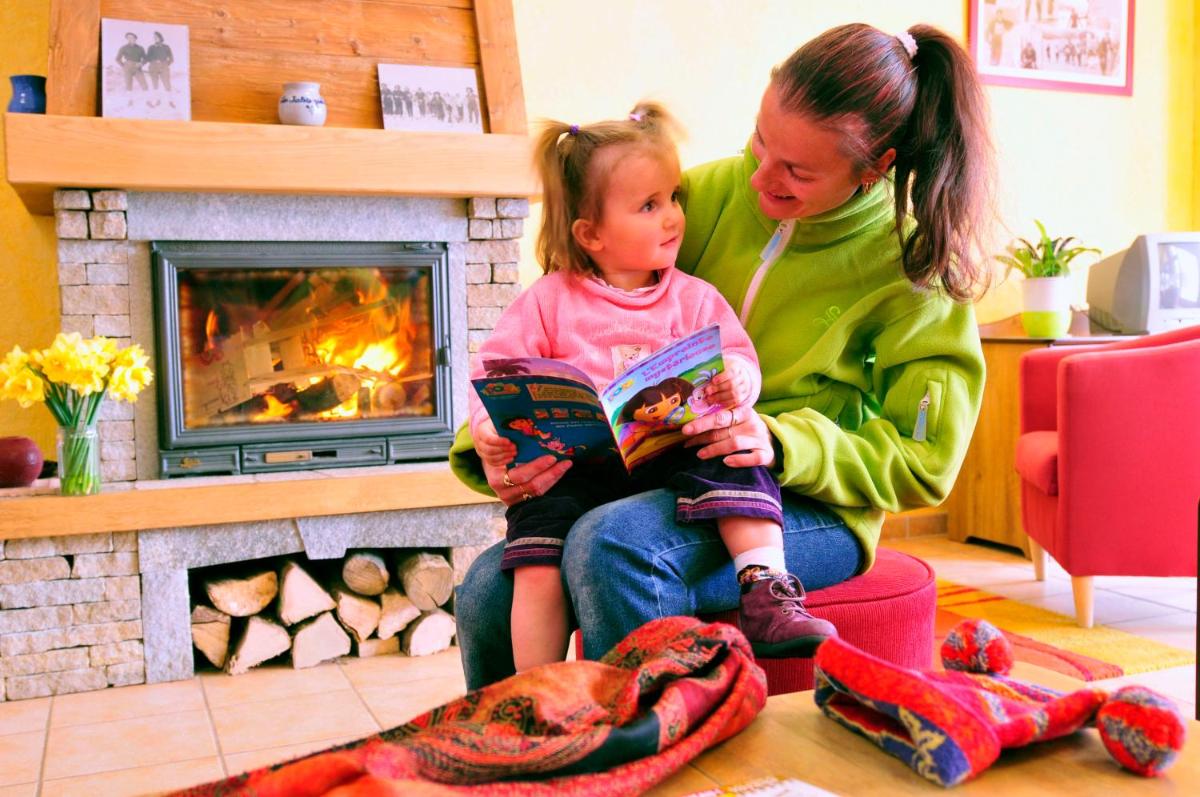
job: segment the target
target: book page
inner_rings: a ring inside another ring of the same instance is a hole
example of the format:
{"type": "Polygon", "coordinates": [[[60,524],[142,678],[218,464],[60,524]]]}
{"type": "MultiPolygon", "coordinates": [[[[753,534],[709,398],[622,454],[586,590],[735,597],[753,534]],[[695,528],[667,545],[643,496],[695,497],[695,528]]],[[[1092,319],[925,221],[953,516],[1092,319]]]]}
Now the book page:
{"type": "Polygon", "coordinates": [[[730,787],[692,793],[684,797],[835,797],[833,793],[797,779],[765,778],[730,787]]]}
{"type": "Polygon", "coordinates": [[[721,408],[704,402],[699,389],[724,370],[719,325],[713,324],[668,345],[633,365],[613,381],[600,396],[606,416],[614,431],[620,453],[629,470],[661,453],[682,443],[683,436],[679,429],[689,421],[721,408]]]}
{"type": "Polygon", "coordinates": [[[564,459],[598,462],[617,455],[613,436],[594,386],[584,372],[564,362],[542,358],[511,358],[484,361],[486,375],[471,381],[499,434],[515,444],[518,450],[512,465],[522,464],[548,454],[564,459]]]}

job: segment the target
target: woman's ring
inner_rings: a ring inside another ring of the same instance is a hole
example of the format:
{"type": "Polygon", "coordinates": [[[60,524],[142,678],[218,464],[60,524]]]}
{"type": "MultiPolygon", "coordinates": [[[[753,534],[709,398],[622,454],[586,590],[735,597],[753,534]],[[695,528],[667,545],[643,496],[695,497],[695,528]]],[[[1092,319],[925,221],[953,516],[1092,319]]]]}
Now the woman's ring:
{"type": "Polygon", "coordinates": [[[504,486],[510,488],[518,486],[512,481],[508,472],[505,472],[503,476],[502,482],[504,486]]]}

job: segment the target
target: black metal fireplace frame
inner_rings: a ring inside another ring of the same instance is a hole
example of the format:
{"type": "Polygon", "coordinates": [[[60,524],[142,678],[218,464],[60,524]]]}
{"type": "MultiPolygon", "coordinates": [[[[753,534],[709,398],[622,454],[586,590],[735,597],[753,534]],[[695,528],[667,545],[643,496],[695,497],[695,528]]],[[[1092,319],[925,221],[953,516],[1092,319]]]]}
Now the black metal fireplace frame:
{"type": "Polygon", "coordinates": [[[386,243],[162,241],[151,243],[155,330],[159,374],[158,405],[160,468],[161,476],[202,475],[356,466],[446,457],[454,432],[452,371],[450,366],[449,263],[446,245],[438,242],[386,243]],[[433,416],[323,422],[302,422],[195,429],[184,429],[182,368],[179,356],[179,274],[189,270],[256,270],[340,267],[428,268],[431,274],[432,318],[431,334],[434,345],[435,412],[433,416]]]}

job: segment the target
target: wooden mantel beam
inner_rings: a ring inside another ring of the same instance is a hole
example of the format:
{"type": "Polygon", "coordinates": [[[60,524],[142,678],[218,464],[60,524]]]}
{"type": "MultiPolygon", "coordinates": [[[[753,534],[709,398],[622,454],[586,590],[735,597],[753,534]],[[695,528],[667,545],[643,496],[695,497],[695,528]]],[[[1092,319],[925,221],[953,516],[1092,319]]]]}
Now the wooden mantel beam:
{"type": "Polygon", "coordinates": [[[149,487],[109,490],[89,496],[36,495],[0,498],[0,540],[9,539],[151,529],[315,516],[489,503],[497,500],[465,488],[444,465],[371,475],[310,476],[294,480],[257,482],[240,476],[222,484],[189,485],[189,479],[158,482],[149,487]]]}
{"type": "Polygon", "coordinates": [[[143,191],[233,192],[346,195],[410,195],[446,197],[498,196],[511,197],[534,196],[539,190],[532,168],[531,139],[526,135],[405,132],[364,129],[126,119],[26,114],[5,114],[6,176],[32,213],[52,214],[52,191],[58,188],[106,188],[143,191]]]}

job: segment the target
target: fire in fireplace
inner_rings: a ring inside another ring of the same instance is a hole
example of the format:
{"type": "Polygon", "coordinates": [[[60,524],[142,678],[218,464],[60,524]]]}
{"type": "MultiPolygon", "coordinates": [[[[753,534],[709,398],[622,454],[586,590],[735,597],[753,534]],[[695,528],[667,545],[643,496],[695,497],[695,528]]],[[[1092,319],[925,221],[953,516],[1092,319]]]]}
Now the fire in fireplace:
{"type": "Polygon", "coordinates": [[[153,245],[159,372],[160,470],[164,476],[255,472],[377,464],[445,456],[452,436],[447,301],[447,253],[439,243],[302,243],[160,242],[153,245]]]}

